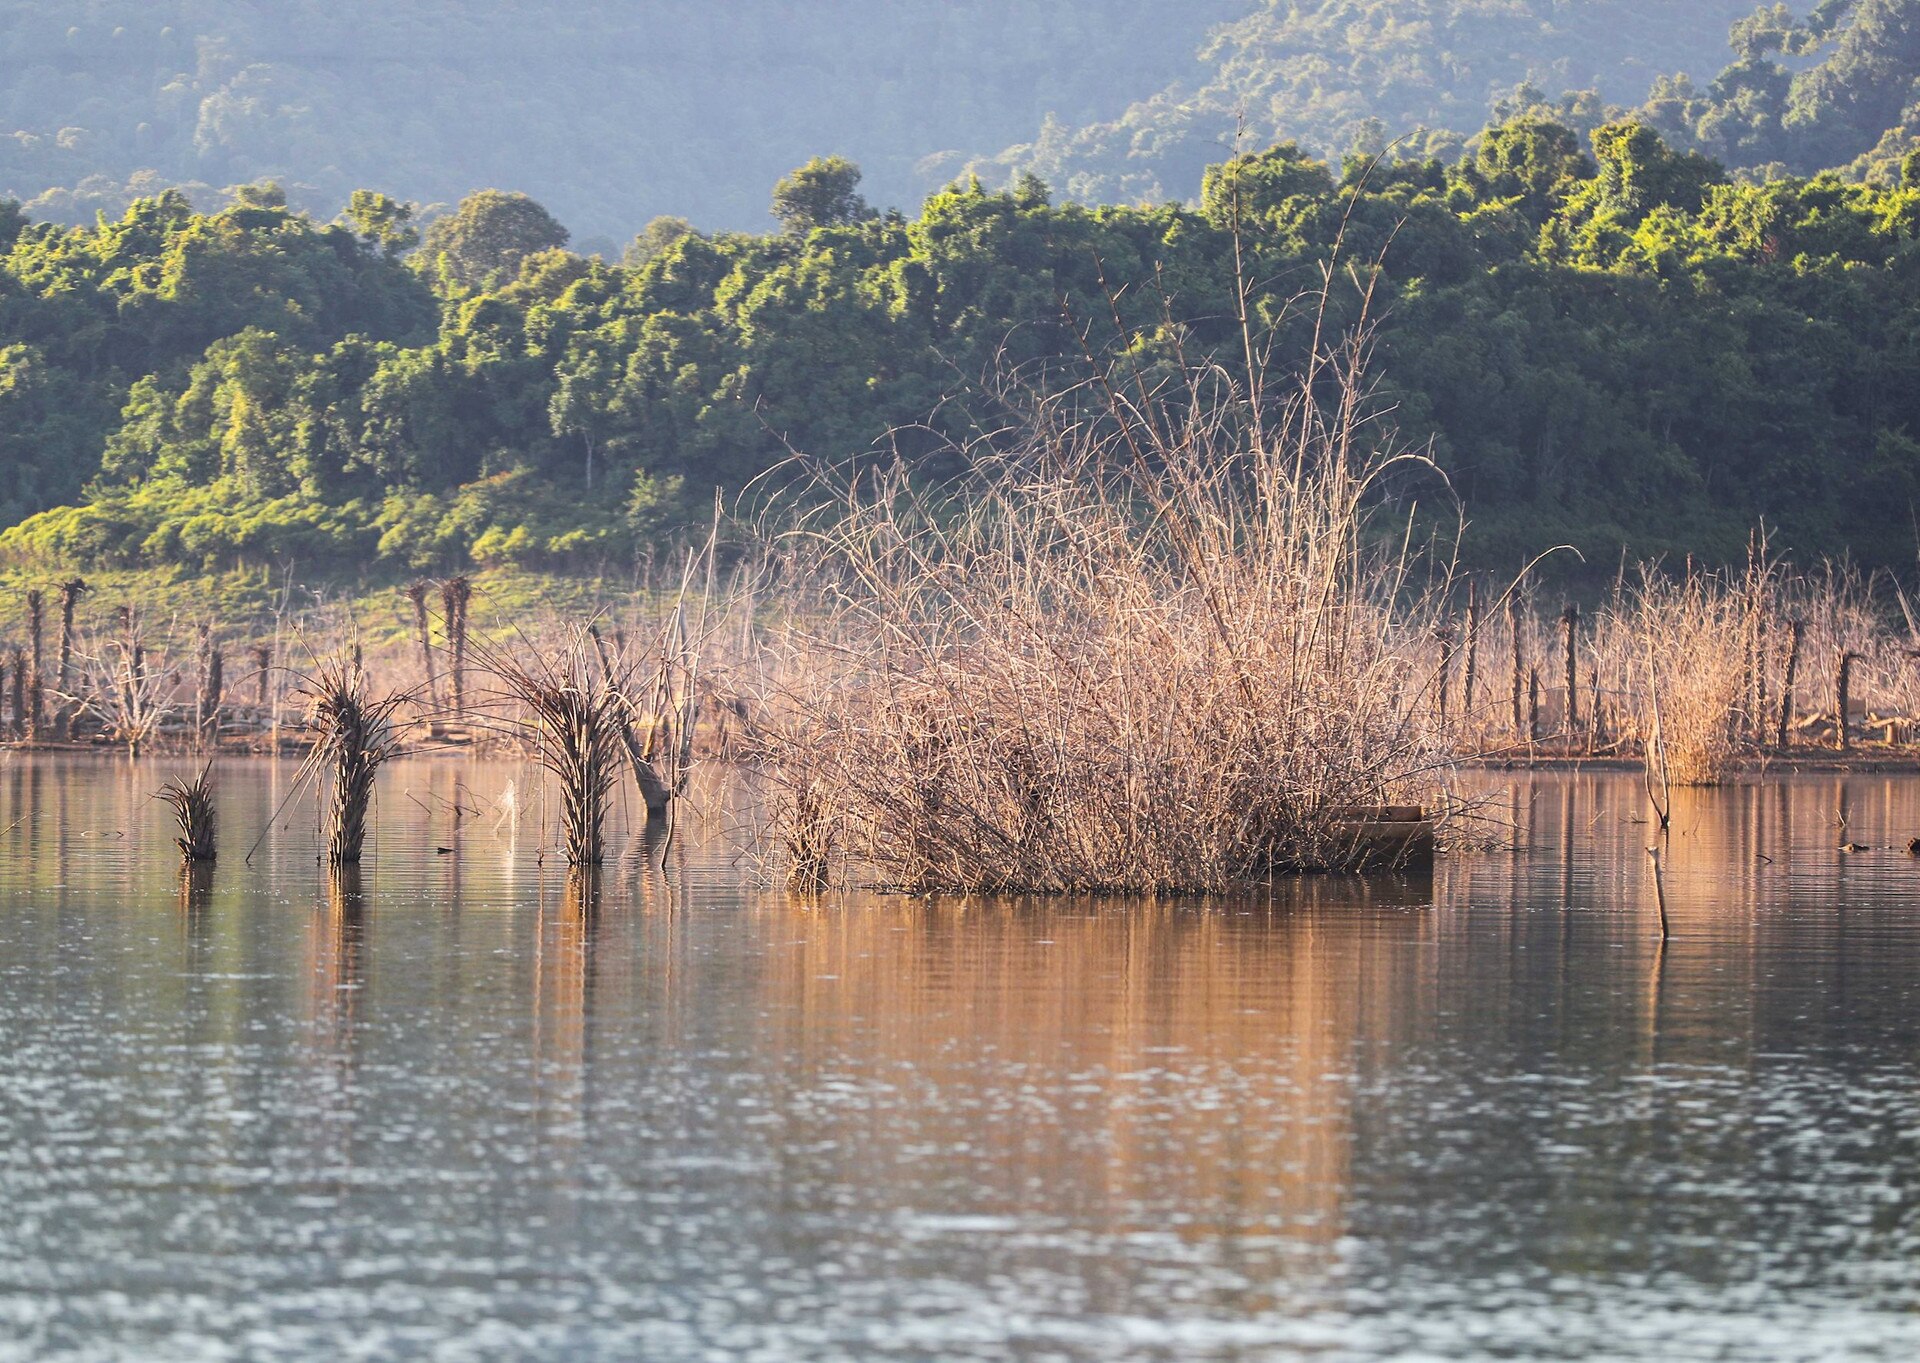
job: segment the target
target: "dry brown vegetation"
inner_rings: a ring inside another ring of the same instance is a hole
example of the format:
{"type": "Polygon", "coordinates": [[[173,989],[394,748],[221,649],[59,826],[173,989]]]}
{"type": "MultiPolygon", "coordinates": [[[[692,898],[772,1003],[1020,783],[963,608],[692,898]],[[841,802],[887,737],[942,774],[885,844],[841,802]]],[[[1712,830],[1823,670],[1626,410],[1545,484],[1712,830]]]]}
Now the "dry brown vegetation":
{"type": "Polygon", "coordinates": [[[500,688],[498,702],[509,702],[520,710],[534,756],[552,777],[560,792],[562,835],[567,863],[575,867],[596,867],[605,860],[604,829],[608,803],[624,761],[631,760],[639,780],[640,751],[632,736],[628,695],[632,689],[632,669],[599,652],[594,637],[583,627],[557,649],[535,653],[526,662],[503,652],[482,657],[488,672],[500,688]]]}
{"type": "Polygon", "coordinates": [[[217,828],[209,761],[196,778],[186,781],[168,781],[157,793],[157,797],[170,808],[174,815],[178,832],[175,841],[186,864],[212,862],[217,855],[217,828]]]}
{"type": "Polygon", "coordinates": [[[906,890],[1216,891],[1284,871],[1350,865],[1354,809],[1423,799],[1435,793],[1451,756],[1427,650],[1439,594],[1415,583],[1421,558],[1375,536],[1367,505],[1386,475],[1419,458],[1395,453],[1364,425],[1359,343],[1328,354],[1288,402],[1271,404],[1207,367],[1154,387],[1106,375],[1027,409],[1027,435],[1011,452],[980,459],[960,485],[930,493],[896,473],[858,477],[818,524],[786,537],[780,572],[798,606],[765,642],[756,750],[776,794],[771,806],[797,882],[818,884],[833,860],[906,890]]]}

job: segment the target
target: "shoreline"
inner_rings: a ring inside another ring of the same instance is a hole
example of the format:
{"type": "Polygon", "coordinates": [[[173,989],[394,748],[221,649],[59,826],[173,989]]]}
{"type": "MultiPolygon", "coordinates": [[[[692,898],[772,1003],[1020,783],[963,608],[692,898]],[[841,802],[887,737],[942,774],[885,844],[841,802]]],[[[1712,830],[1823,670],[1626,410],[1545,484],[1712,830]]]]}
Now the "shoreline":
{"type": "MultiPolygon", "coordinates": [[[[1920,748],[1912,749],[1843,752],[1839,750],[1776,751],[1734,758],[1729,775],[1742,778],[1782,774],[1883,774],[1920,775],[1920,748]]],[[[1457,758],[1460,769],[1518,774],[1587,772],[1628,773],[1642,770],[1640,757],[1611,754],[1536,753],[1528,754],[1480,753],[1457,758]]],[[[312,739],[295,733],[284,734],[277,751],[267,743],[238,742],[209,749],[190,746],[147,745],[140,758],[190,759],[304,756],[312,747],[312,739]]],[[[68,740],[0,740],[0,754],[128,756],[122,745],[68,740]]],[[[507,756],[501,744],[435,738],[427,740],[401,754],[408,757],[507,756]]]]}

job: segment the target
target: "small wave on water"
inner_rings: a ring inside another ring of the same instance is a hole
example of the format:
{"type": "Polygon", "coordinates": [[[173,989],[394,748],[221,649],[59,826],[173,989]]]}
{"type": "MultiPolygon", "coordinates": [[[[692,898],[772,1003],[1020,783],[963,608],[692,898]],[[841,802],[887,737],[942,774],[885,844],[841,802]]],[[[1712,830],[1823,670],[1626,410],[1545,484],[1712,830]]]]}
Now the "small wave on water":
{"type": "Polygon", "coordinates": [[[169,764],[18,756],[0,770],[0,1360],[441,1359],[1908,1359],[1920,1351],[1920,918],[1920,862],[1835,852],[1834,809],[1861,842],[1887,848],[1920,831],[1920,781],[1870,776],[1799,778],[1683,795],[1664,865],[1675,937],[1659,944],[1637,785],[1627,777],[1523,777],[1502,793],[1519,845],[1446,857],[1433,884],[1324,880],[1241,900],[1170,904],[791,896],[758,884],[736,795],[709,788],[670,842],[623,828],[591,912],[567,894],[537,773],[516,763],[396,762],[379,786],[372,853],[355,887],[328,886],[312,810],[295,800],[244,858],[286,793],[289,766],[236,760],[215,766],[226,848],[209,884],[182,885],[156,789],[169,764]]]}

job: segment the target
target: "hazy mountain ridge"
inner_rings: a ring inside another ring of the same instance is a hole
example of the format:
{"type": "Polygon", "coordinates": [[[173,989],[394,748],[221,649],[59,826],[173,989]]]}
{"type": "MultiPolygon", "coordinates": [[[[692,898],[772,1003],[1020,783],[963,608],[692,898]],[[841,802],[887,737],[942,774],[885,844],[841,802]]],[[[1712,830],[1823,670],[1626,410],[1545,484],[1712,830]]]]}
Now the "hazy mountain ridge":
{"type": "Polygon", "coordinates": [[[993,183],[1030,171],[1088,203],[1186,197],[1196,191],[1202,167],[1227,153],[1239,119],[1250,147],[1293,139],[1316,153],[1335,157],[1356,145],[1376,151],[1390,138],[1415,133],[1415,151],[1455,154],[1465,136],[1480,129],[1495,103],[1527,83],[1552,97],[1566,91],[1595,91],[1602,102],[1637,105],[1660,72],[1717,72],[1729,61],[1728,27],[1753,9],[1751,0],[1347,0],[1266,0],[1211,35],[1199,54],[1206,75],[1196,86],[1171,85],[1132,104],[1117,119],[1078,126],[1050,118],[1033,139],[969,166],[993,183]]]}
{"type": "Polygon", "coordinates": [[[752,0],[720,6],[701,0],[583,0],[564,6],[515,0],[479,7],[440,0],[282,0],[268,6],[221,0],[85,0],[75,4],[4,0],[0,15],[0,194],[21,198],[38,217],[80,222],[168,185],[216,187],[275,177],[301,206],[330,215],[354,188],[372,186],[422,202],[448,201],[493,184],[534,194],[580,235],[627,235],[656,214],[677,213],[712,229],[764,227],[766,185],[815,153],[842,152],[862,162],[876,200],[915,204],[929,185],[918,163],[947,146],[976,151],[1014,140],[1052,110],[1077,121],[1116,114],[1133,91],[1158,87],[1194,67],[1193,53],[1212,24],[1243,11],[1246,0],[1069,0],[1047,5],[1008,5],[989,0],[752,0]]]}

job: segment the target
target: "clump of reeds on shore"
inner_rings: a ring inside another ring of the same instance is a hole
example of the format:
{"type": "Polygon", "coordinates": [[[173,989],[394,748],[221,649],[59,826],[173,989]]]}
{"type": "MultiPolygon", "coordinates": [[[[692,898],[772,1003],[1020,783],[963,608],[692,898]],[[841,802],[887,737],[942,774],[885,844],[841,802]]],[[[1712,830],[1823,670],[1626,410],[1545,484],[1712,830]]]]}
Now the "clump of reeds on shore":
{"type": "Polygon", "coordinates": [[[1414,555],[1373,548],[1364,507],[1389,472],[1425,461],[1384,449],[1365,423],[1364,340],[1315,360],[1285,404],[1201,365],[1156,391],[1104,373],[1080,390],[1029,406],[1026,437],[1013,451],[971,451],[974,473],[932,494],[901,477],[861,479],[845,489],[830,521],[787,539],[795,618],[771,648],[758,753],[780,794],[772,806],[797,884],[826,878],[826,830],[846,829],[847,855],[885,884],[908,890],[1210,892],[1300,869],[1345,869],[1357,856],[1349,825],[1357,808],[1420,801],[1449,764],[1430,648],[1436,624],[1414,555]]]}
{"type": "Polygon", "coordinates": [[[829,885],[834,847],[831,807],[820,792],[804,782],[780,794],[788,806],[777,811],[776,819],[786,854],[788,888],[802,894],[818,893],[829,885]]]}
{"type": "Polygon", "coordinates": [[[630,722],[627,679],[618,660],[603,656],[589,629],[575,629],[563,646],[524,663],[491,646],[474,650],[481,664],[526,714],[534,755],[559,785],[564,853],[570,866],[597,867],[605,858],[604,826],[610,795],[628,753],[630,722]]]}
{"type": "Polygon", "coordinates": [[[156,794],[172,810],[178,830],[175,842],[186,864],[207,863],[215,860],[217,851],[217,826],[211,779],[211,762],[191,781],[168,781],[156,794]]]}
{"type": "Polygon", "coordinates": [[[327,819],[327,861],[334,866],[357,865],[362,857],[377,769],[398,751],[396,714],[411,698],[411,692],[396,692],[379,699],[370,697],[366,673],[358,659],[328,659],[319,664],[306,685],[306,722],[315,735],[315,746],[308,760],[309,771],[323,770],[331,780],[327,819]]]}

